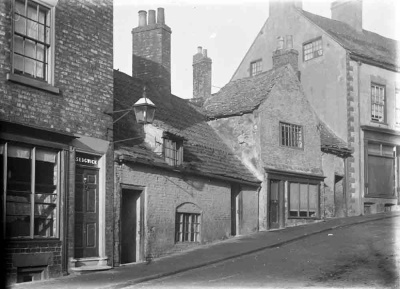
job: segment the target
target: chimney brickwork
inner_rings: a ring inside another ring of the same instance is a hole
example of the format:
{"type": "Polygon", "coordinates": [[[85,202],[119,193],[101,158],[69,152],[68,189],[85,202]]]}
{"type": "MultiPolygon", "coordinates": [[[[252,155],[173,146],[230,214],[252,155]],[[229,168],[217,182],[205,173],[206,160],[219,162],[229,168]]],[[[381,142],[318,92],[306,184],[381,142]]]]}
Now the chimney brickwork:
{"type": "Polygon", "coordinates": [[[362,0],[341,0],[331,3],[331,18],[334,20],[340,21],[348,24],[355,29],[360,32],[362,31],[362,0]]]}
{"type": "Polygon", "coordinates": [[[193,57],[193,98],[203,98],[205,99],[211,96],[212,82],[212,60],[207,55],[207,50],[201,48],[203,47],[198,47],[198,51],[193,57]]]}
{"type": "Polygon", "coordinates": [[[139,11],[139,26],[133,29],[132,30],[132,39],[133,43],[132,48],[132,76],[151,82],[157,86],[160,92],[167,93],[171,93],[171,29],[165,23],[164,8],[157,8],[157,23],[155,20],[156,18],[154,10],[149,10],[148,17],[146,11],[139,11]]]}
{"type": "Polygon", "coordinates": [[[293,39],[292,35],[288,35],[285,37],[277,37],[277,48],[273,53],[272,60],[273,58],[273,68],[276,68],[289,64],[292,66],[295,71],[298,71],[298,57],[299,53],[297,50],[293,49],[293,39]]]}

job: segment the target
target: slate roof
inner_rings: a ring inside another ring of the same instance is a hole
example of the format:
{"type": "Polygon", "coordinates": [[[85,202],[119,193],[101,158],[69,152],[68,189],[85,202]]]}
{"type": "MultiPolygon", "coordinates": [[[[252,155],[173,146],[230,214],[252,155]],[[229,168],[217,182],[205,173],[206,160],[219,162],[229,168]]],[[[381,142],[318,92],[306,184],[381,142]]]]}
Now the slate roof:
{"type": "MultiPolygon", "coordinates": [[[[263,101],[267,100],[270,92],[277,81],[281,77],[285,77],[289,75],[289,70],[294,70],[288,66],[284,66],[279,68],[267,71],[253,77],[239,79],[230,82],[217,93],[205,101],[204,108],[209,118],[212,119],[222,118],[236,115],[240,115],[253,112],[263,101]]],[[[321,121],[319,121],[320,134],[321,138],[321,150],[339,155],[348,155],[350,151],[347,146],[346,142],[341,139],[321,121]]]]}
{"type": "MultiPolygon", "coordinates": [[[[188,101],[180,98],[171,94],[162,94],[152,85],[118,71],[114,71],[114,91],[115,105],[114,110],[118,110],[118,108],[128,108],[138,100],[142,96],[143,86],[146,85],[147,97],[155,104],[157,108],[153,125],[165,131],[184,139],[184,166],[176,168],[167,165],[162,158],[151,151],[139,143],[133,146],[127,146],[125,142],[116,143],[116,154],[127,156],[134,160],[176,170],[176,169],[194,173],[201,175],[225,177],[239,181],[251,182],[257,185],[261,182],[249,171],[220,138],[211,126],[208,125],[206,116],[197,108],[188,101]]],[[[121,134],[118,129],[114,129],[114,133],[116,140],[140,135],[139,126],[137,125],[132,111],[123,117],[118,121],[124,130],[121,134]]],[[[122,112],[114,116],[115,121],[124,114],[122,112]]]]}
{"type": "Polygon", "coordinates": [[[287,65],[279,68],[267,71],[254,76],[231,81],[210,98],[207,99],[203,105],[209,118],[219,118],[242,114],[251,112],[257,108],[268,96],[278,78],[282,76],[288,68],[287,65]]]}
{"type": "Polygon", "coordinates": [[[397,41],[363,29],[362,32],[357,31],[349,25],[343,22],[313,14],[303,10],[299,10],[302,15],[303,15],[321,28],[334,38],[334,39],[346,49],[352,53],[360,57],[378,62],[390,69],[395,70],[399,70],[399,42],[397,41]]]}

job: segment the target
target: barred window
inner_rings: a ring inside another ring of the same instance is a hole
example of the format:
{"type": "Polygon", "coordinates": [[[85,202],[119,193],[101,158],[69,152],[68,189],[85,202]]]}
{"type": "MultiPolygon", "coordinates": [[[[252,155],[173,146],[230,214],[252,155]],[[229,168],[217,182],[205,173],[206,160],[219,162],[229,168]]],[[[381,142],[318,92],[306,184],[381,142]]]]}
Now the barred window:
{"type": "Polygon", "coordinates": [[[169,165],[173,166],[177,166],[182,165],[183,161],[183,141],[174,139],[164,138],[163,148],[163,152],[165,160],[169,165]]]}
{"type": "Polygon", "coordinates": [[[176,213],[176,223],[175,238],[176,242],[199,242],[200,240],[199,235],[200,237],[200,214],[188,213],[176,213]]]}
{"type": "Polygon", "coordinates": [[[0,144],[1,180],[0,184],[3,190],[3,214],[6,236],[9,238],[53,238],[57,237],[58,211],[60,175],[60,152],[53,150],[25,145],[13,145],[8,143],[0,144]]]}
{"type": "Polygon", "coordinates": [[[13,53],[13,73],[22,75],[45,81],[50,83],[50,76],[51,70],[49,66],[50,60],[51,38],[51,9],[47,7],[30,0],[15,0],[14,5],[13,53]]]}
{"type": "Polygon", "coordinates": [[[259,60],[255,61],[250,64],[250,68],[251,76],[254,76],[262,72],[262,60],[259,60]]]}
{"type": "Polygon", "coordinates": [[[372,84],[371,87],[371,119],[374,121],[381,122],[385,122],[385,87],[380,85],[372,84]]]}
{"type": "Polygon", "coordinates": [[[286,123],[282,123],[281,121],[280,126],[280,130],[281,134],[280,141],[282,146],[284,146],[296,148],[303,148],[303,135],[302,126],[286,123]]]}
{"type": "Polygon", "coordinates": [[[303,44],[303,57],[304,61],[307,61],[312,59],[323,55],[322,40],[321,38],[320,38],[313,41],[303,44]]]}

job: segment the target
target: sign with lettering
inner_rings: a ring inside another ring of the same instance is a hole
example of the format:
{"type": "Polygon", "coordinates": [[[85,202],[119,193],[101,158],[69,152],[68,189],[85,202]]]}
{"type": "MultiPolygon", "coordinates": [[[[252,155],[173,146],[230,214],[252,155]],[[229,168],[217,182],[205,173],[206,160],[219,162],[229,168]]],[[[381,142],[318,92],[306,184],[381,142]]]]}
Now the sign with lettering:
{"type": "Polygon", "coordinates": [[[77,165],[95,166],[99,165],[98,164],[98,157],[90,155],[82,154],[77,153],[76,156],[75,160],[77,165]]]}

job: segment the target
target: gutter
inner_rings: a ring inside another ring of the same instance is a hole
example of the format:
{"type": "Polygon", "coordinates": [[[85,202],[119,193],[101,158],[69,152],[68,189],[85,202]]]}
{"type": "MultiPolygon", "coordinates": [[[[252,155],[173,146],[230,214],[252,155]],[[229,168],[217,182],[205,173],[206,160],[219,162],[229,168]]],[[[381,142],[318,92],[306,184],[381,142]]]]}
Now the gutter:
{"type": "Polygon", "coordinates": [[[385,62],[381,62],[362,55],[352,52],[348,50],[349,52],[350,58],[355,61],[360,62],[378,67],[392,71],[397,73],[400,72],[400,68],[393,64],[392,64],[385,62]]]}
{"type": "Polygon", "coordinates": [[[260,181],[250,181],[224,176],[213,174],[206,173],[189,169],[182,167],[172,167],[166,164],[162,163],[157,163],[146,160],[133,157],[125,155],[121,155],[117,157],[116,156],[115,161],[120,162],[127,162],[138,163],[171,171],[178,173],[196,175],[224,181],[233,182],[238,184],[242,184],[247,185],[254,187],[259,187],[262,182],[260,181]]]}

